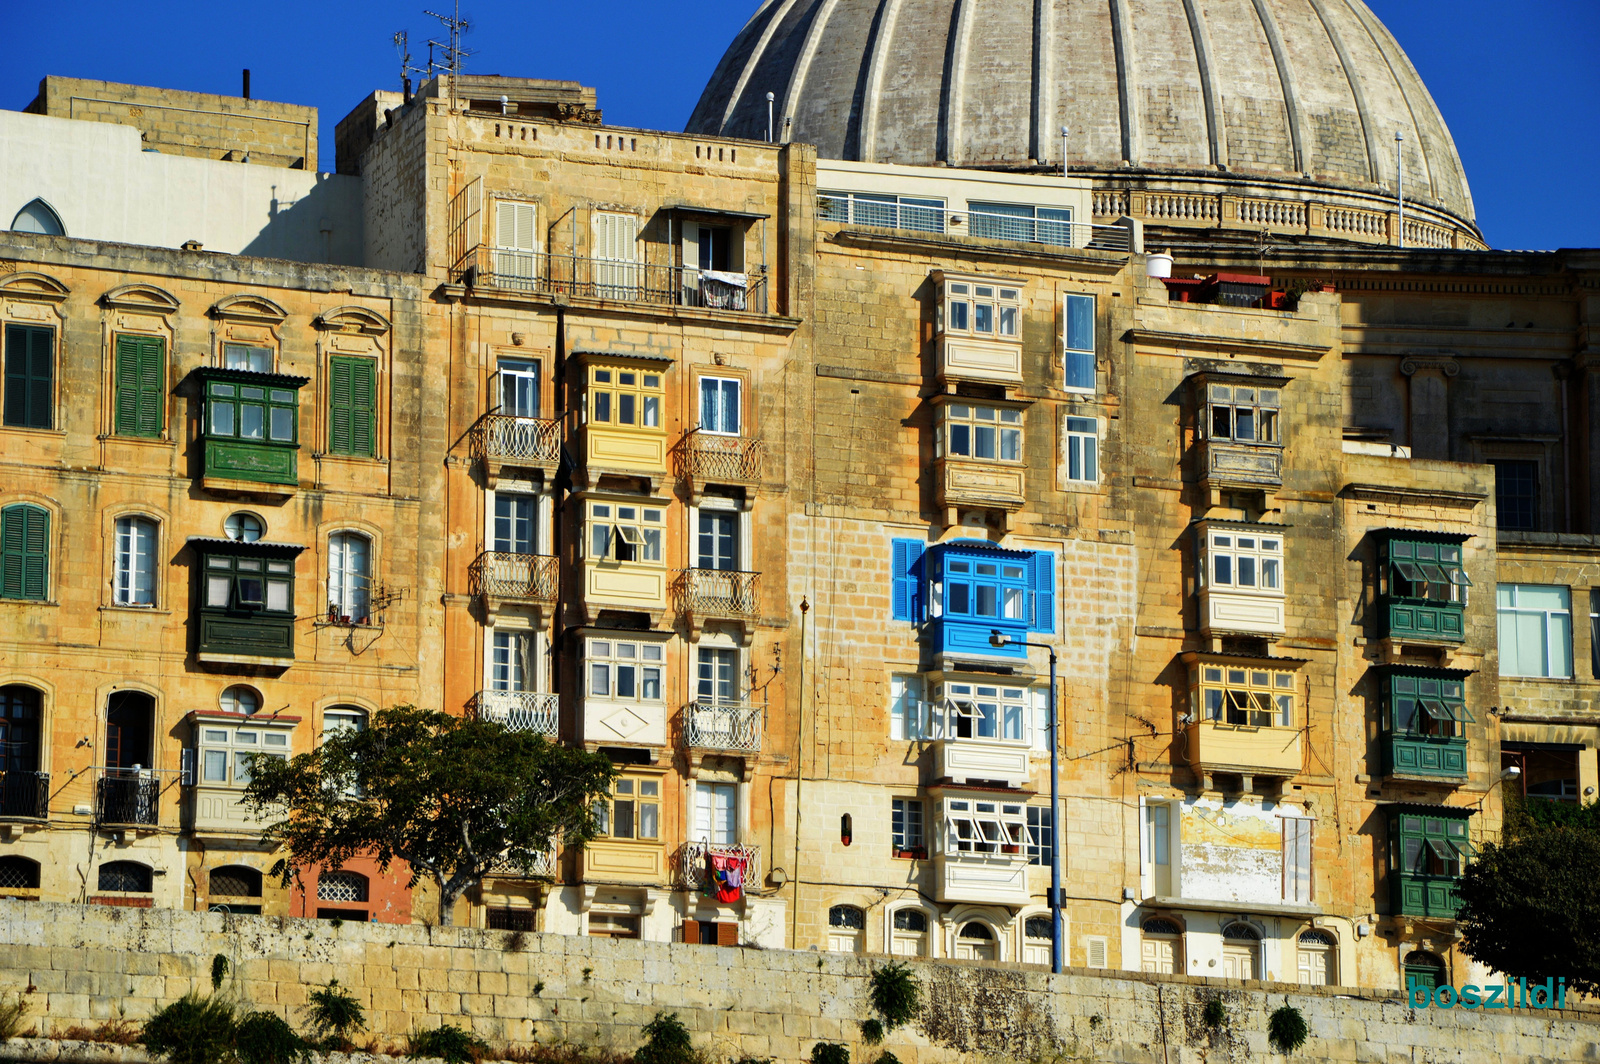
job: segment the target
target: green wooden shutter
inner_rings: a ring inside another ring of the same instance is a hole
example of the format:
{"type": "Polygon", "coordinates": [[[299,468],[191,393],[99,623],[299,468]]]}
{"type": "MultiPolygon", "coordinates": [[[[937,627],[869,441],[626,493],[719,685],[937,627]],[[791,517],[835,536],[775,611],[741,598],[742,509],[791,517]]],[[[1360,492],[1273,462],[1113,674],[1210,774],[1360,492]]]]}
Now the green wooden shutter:
{"type": "Polygon", "coordinates": [[[16,599],[45,599],[48,579],[48,513],[41,508],[29,505],[15,505],[0,511],[0,597],[16,599]]]}
{"type": "Polygon", "coordinates": [[[376,401],[375,389],[376,361],[365,358],[338,357],[330,360],[330,391],[329,452],[371,457],[374,452],[376,401]]]}
{"type": "Polygon", "coordinates": [[[5,329],[5,377],[4,424],[16,427],[49,429],[53,427],[53,360],[54,330],[47,327],[8,324],[5,329]]]}
{"type": "Polygon", "coordinates": [[[117,339],[116,356],[117,387],[116,391],[115,432],[119,435],[159,438],[163,429],[165,405],[164,393],[165,346],[162,338],[119,335],[117,339]]]}

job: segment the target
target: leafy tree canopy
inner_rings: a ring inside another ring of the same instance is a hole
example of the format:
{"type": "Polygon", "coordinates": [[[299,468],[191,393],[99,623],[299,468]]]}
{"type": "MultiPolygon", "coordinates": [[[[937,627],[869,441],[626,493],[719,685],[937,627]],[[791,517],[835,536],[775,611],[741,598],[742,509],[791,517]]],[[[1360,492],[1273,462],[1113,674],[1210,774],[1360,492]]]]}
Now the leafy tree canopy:
{"type": "Polygon", "coordinates": [[[312,864],[336,869],[357,855],[371,855],[385,871],[397,857],[410,865],[412,885],[425,874],[439,887],[440,922],[448,925],[455,900],[501,863],[528,868],[558,840],[581,845],[596,836],[593,805],[608,794],[615,770],[606,757],[550,743],[534,733],[509,730],[498,724],[403,705],[376,714],[366,729],[341,731],[327,737],[318,749],[287,761],[257,756],[244,799],[258,818],[274,822],[265,835],[289,851],[277,870],[286,882],[312,864]]]}
{"type": "Polygon", "coordinates": [[[1558,804],[1535,799],[1523,805],[1507,805],[1504,842],[1486,844],[1460,880],[1457,920],[1467,954],[1510,978],[1527,977],[1530,981],[1565,976],[1569,988],[1600,994],[1600,808],[1558,804]]]}

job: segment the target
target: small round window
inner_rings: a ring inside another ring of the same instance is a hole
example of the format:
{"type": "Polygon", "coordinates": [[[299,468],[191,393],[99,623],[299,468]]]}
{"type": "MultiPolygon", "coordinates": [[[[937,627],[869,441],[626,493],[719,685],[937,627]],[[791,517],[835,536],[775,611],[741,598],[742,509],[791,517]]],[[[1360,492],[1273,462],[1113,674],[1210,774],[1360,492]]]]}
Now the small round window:
{"type": "Polygon", "coordinates": [[[246,685],[234,685],[224,690],[221,696],[221,707],[224,712],[253,715],[260,710],[262,703],[262,696],[253,688],[246,685]]]}
{"type": "Polygon", "coordinates": [[[225,519],[224,528],[228,539],[245,542],[255,542],[260,540],[264,532],[264,525],[260,518],[252,514],[244,512],[236,512],[225,519]]]}

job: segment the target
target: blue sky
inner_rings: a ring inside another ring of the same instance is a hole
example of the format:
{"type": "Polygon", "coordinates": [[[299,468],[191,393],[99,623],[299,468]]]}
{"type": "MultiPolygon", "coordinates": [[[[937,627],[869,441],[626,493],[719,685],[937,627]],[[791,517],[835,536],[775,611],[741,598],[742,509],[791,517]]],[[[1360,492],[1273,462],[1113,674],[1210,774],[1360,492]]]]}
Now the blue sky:
{"type": "MultiPolygon", "coordinates": [[[[1456,139],[1472,186],[1481,227],[1492,246],[1507,248],[1600,247],[1600,118],[1600,3],[1590,0],[1367,0],[1406,49],[1436,99],[1456,139]]],[[[398,88],[398,60],[390,38],[400,28],[410,31],[415,55],[426,58],[426,38],[441,31],[421,10],[450,0],[403,0],[399,3],[285,0],[273,5],[92,0],[38,5],[11,0],[0,26],[11,41],[30,42],[0,69],[0,107],[21,109],[34,97],[39,79],[50,73],[237,95],[242,67],[252,68],[255,96],[320,107],[323,166],[332,169],[333,125],[372,88],[398,88]]],[[[475,24],[467,39],[470,72],[573,79],[597,87],[608,123],[680,130],[723,50],[757,5],[757,0],[699,0],[692,4],[642,0],[592,0],[578,4],[466,0],[461,12],[475,24]]]]}

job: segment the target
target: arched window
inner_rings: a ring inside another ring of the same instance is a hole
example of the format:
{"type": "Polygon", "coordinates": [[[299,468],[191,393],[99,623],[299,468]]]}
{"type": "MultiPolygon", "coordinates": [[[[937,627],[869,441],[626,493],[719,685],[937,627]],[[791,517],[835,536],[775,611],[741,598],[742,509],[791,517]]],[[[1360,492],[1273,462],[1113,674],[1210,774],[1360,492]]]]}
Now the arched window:
{"type": "Polygon", "coordinates": [[[27,204],[15,215],[11,225],[11,230],[17,232],[57,236],[65,236],[65,230],[58,214],[41,199],[36,198],[27,204]]]}
{"type": "Polygon", "coordinates": [[[102,891],[136,893],[148,893],[152,891],[153,872],[149,866],[131,861],[113,861],[101,865],[98,874],[98,889],[102,891]]]}
{"type": "Polygon", "coordinates": [[[328,581],[329,619],[341,623],[368,624],[370,613],[370,540],[364,535],[354,532],[341,532],[330,535],[328,581]]]}
{"type": "Polygon", "coordinates": [[[155,605],[155,561],[157,524],[153,520],[138,516],[118,518],[115,527],[115,559],[114,572],[115,604],[123,606],[151,607],[155,605]]]}
{"type": "Polygon", "coordinates": [[[1024,922],[1023,935],[1023,963],[1050,964],[1053,938],[1052,919],[1048,915],[1029,916],[1024,922]]]}
{"type": "Polygon", "coordinates": [[[236,865],[213,869],[208,876],[209,894],[213,897],[242,897],[259,898],[262,894],[262,877],[260,871],[244,866],[236,865]]]}
{"type": "Polygon", "coordinates": [[[261,519],[253,514],[241,511],[230,515],[225,519],[224,530],[228,539],[243,542],[258,542],[264,533],[264,525],[261,519]]]}
{"type": "Polygon", "coordinates": [[[994,933],[986,924],[978,921],[969,921],[959,928],[956,943],[956,959],[999,960],[998,951],[994,933]]]}
{"type": "Polygon", "coordinates": [[[1233,922],[1223,928],[1223,977],[1228,978],[1250,980],[1260,978],[1260,933],[1251,925],[1241,922],[1233,922]]]}
{"type": "Polygon", "coordinates": [[[318,878],[317,895],[319,901],[350,902],[366,903],[368,899],[369,882],[366,876],[348,871],[323,872],[318,878]]]}
{"type": "Polygon", "coordinates": [[[43,600],[47,598],[49,586],[49,513],[40,506],[29,504],[16,504],[0,509],[0,599],[43,600]]]}
{"type": "Polygon", "coordinates": [[[1155,918],[1145,921],[1142,927],[1141,954],[1141,971],[1160,974],[1182,974],[1183,957],[1182,948],[1182,927],[1176,922],[1167,918],[1155,918]]]}
{"type": "Polygon", "coordinates": [[[239,684],[230,686],[223,691],[220,697],[220,708],[225,712],[250,716],[260,711],[262,704],[262,697],[260,693],[248,685],[239,684]]]}
{"type": "Polygon", "coordinates": [[[1436,955],[1426,950],[1415,950],[1406,957],[1403,973],[1405,988],[1408,994],[1413,985],[1431,990],[1435,989],[1445,981],[1446,974],[1444,962],[1436,955]]]}
{"type": "Polygon", "coordinates": [[[41,760],[41,695],[38,690],[22,685],[0,686],[0,817],[44,818],[48,815],[49,776],[39,772],[41,760]]]}
{"type": "Polygon", "coordinates": [[[829,910],[829,946],[830,951],[857,953],[862,951],[864,947],[865,914],[862,909],[849,905],[834,905],[829,910]]]}
{"type": "Polygon", "coordinates": [[[1337,941],[1332,934],[1324,930],[1312,929],[1304,932],[1299,936],[1297,945],[1299,981],[1303,984],[1316,985],[1337,985],[1337,941]]]}
{"type": "Polygon", "coordinates": [[[18,856],[0,857],[0,890],[27,890],[38,889],[40,885],[40,865],[35,861],[18,856]]]}
{"type": "Polygon", "coordinates": [[[367,720],[367,711],[355,706],[345,705],[337,705],[326,709],[323,718],[323,734],[325,738],[335,733],[343,731],[361,731],[365,729],[367,720]]]}
{"type": "Polygon", "coordinates": [[[928,917],[922,910],[910,908],[903,908],[895,911],[892,918],[891,953],[898,956],[928,957],[928,917]]]}

